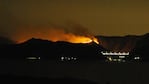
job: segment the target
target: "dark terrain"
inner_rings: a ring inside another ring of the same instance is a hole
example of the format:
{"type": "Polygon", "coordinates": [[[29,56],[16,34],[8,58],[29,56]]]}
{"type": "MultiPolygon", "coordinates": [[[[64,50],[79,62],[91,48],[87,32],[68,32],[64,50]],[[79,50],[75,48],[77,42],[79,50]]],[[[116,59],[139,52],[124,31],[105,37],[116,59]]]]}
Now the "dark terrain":
{"type": "Polygon", "coordinates": [[[95,59],[99,60],[103,60],[106,59],[102,56],[101,51],[107,51],[126,52],[130,52],[130,58],[136,56],[140,56],[144,62],[149,60],[148,52],[149,50],[149,34],[144,34],[146,35],[138,36],[130,36],[118,37],[114,36],[114,37],[101,36],[97,36],[97,38],[99,38],[100,45],[97,44],[93,42],[92,43],[82,44],[76,43],[78,44],[65,42],[60,41],[58,42],[54,42],[46,40],[39,39],[33,38],[23,43],[19,44],[14,44],[14,42],[5,38],[2,38],[1,36],[0,43],[0,49],[1,53],[0,54],[0,58],[17,59],[24,59],[27,57],[40,57],[43,59],[59,59],[63,56],[64,57],[73,57],[81,59],[79,60],[84,60],[84,59],[88,60],[95,59]]]}
{"type": "Polygon", "coordinates": [[[0,48],[1,53],[0,54],[0,64],[1,68],[0,70],[0,74],[5,74],[0,76],[1,80],[5,82],[9,82],[10,81],[16,83],[29,83],[27,82],[36,83],[51,83],[56,84],[60,83],[71,84],[97,84],[95,83],[102,84],[147,84],[148,80],[147,79],[149,74],[148,71],[148,67],[149,57],[148,53],[149,49],[149,34],[144,34],[146,35],[138,36],[115,37],[99,37],[102,39],[99,39],[101,44],[99,45],[93,42],[92,43],[84,44],[77,44],[65,42],[52,42],[47,40],[37,39],[33,38],[25,42],[20,44],[16,44],[12,41],[7,39],[0,39],[2,40],[0,48]],[[103,51],[114,51],[113,49],[117,49],[116,51],[121,51],[125,50],[130,52],[130,58],[132,58],[136,56],[140,56],[141,58],[141,62],[117,63],[110,63],[100,62],[106,59],[102,56],[100,52],[103,51]],[[65,62],[61,62],[61,57],[76,57],[77,59],[76,61],[70,62],[71,61],[65,62]],[[28,57],[41,57],[41,59],[39,60],[29,60],[25,59],[28,57]],[[11,75],[6,75],[8,74],[13,74],[11,75]],[[96,82],[91,82],[94,81],[96,82]]]}

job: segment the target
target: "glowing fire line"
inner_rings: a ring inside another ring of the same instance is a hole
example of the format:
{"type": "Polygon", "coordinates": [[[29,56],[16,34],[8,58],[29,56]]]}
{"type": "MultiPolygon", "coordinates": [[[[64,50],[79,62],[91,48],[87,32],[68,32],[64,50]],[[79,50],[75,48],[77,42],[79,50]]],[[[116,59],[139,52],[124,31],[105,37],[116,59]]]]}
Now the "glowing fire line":
{"type": "Polygon", "coordinates": [[[16,35],[15,35],[13,39],[18,43],[21,43],[26,41],[31,38],[37,38],[51,41],[55,42],[59,41],[63,41],[73,43],[89,43],[94,42],[98,44],[99,44],[99,43],[98,39],[91,35],[87,36],[89,35],[85,36],[87,35],[81,36],[83,35],[78,35],[68,32],[70,33],[66,33],[64,30],[56,29],[48,29],[50,30],[39,31],[41,32],[37,31],[29,31],[31,32],[25,31],[21,31],[21,33],[19,33],[16,35]]]}
{"type": "MultiPolygon", "coordinates": [[[[40,39],[45,39],[45,40],[53,41],[53,42],[57,42],[57,41],[66,41],[66,42],[70,42],[70,43],[82,43],[85,44],[85,43],[91,43],[91,42],[95,42],[96,44],[99,44],[99,42],[98,39],[94,37],[95,38],[85,37],[85,36],[72,36],[71,38],[67,38],[65,40],[63,39],[40,38],[40,39]]],[[[21,39],[17,43],[22,43],[22,42],[25,42],[27,39],[22,39],[22,40],[21,39]]],[[[38,38],[38,37],[34,37],[34,38],[38,38]]],[[[29,39],[29,38],[28,38],[29,39]]]]}

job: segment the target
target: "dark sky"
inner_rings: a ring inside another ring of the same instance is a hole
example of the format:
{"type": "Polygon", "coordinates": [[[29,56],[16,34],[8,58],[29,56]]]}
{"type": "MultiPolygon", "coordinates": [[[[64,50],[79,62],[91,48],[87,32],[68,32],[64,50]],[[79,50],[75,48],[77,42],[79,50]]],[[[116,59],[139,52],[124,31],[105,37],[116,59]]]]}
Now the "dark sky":
{"type": "MultiPolygon", "coordinates": [[[[0,0],[0,35],[9,36],[14,34],[19,30],[22,28],[26,28],[23,26],[33,26],[33,25],[38,26],[46,26],[50,24],[56,24],[65,26],[72,22],[79,24],[87,28],[91,31],[96,35],[125,35],[129,34],[134,35],[138,35],[143,34],[149,32],[149,0],[0,0]]],[[[34,26],[33,31],[34,29],[37,30],[34,26]]]]}

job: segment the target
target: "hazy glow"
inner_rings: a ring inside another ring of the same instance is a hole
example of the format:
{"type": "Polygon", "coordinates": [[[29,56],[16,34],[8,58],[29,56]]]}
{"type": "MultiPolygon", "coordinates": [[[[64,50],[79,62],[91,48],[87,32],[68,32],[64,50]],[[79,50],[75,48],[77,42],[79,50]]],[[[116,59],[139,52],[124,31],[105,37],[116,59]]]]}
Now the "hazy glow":
{"type": "MultiPolygon", "coordinates": [[[[0,17],[0,35],[8,37],[14,35],[18,29],[17,27],[19,26],[28,25],[47,25],[51,24],[68,25],[66,24],[72,21],[73,21],[80,24],[85,26],[90,29],[93,33],[95,35],[117,36],[130,35],[141,35],[147,33],[148,33],[149,29],[149,0],[84,0],[33,0],[0,0],[0,12],[1,10],[0,17]]],[[[36,30],[36,28],[33,29],[36,30]]]]}
{"type": "Polygon", "coordinates": [[[18,34],[16,36],[12,36],[15,38],[12,38],[16,41],[18,42],[16,43],[21,43],[29,39],[33,38],[37,38],[53,41],[53,42],[60,41],[64,41],[72,43],[89,43],[94,42],[98,44],[99,44],[98,39],[91,35],[83,35],[85,36],[81,35],[74,34],[70,32],[67,32],[67,33],[63,30],[65,29],[57,29],[51,28],[44,30],[44,27],[43,29],[39,28],[42,30],[32,30],[28,31],[24,30],[18,31],[18,34]]]}

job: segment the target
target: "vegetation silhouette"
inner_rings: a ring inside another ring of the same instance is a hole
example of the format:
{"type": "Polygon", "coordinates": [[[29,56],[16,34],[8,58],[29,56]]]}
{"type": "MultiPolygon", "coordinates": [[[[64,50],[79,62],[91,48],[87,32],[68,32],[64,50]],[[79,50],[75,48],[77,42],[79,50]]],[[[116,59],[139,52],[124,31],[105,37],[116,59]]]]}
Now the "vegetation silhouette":
{"type": "Polygon", "coordinates": [[[46,40],[32,38],[32,39],[29,40],[23,43],[19,44],[12,45],[8,45],[4,47],[1,47],[0,49],[2,53],[1,58],[5,58],[18,59],[26,59],[26,57],[40,57],[42,59],[53,59],[51,60],[55,59],[60,60],[60,59],[62,56],[67,57],[74,57],[80,60],[87,60],[96,59],[100,60],[104,59],[104,58],[100,52],[104,50],[105,50],[102,46],[95,43],[94,42],[86,44],[78,43],[71,43],[59,41],[60,42],[54,42],[46,40]]]}

